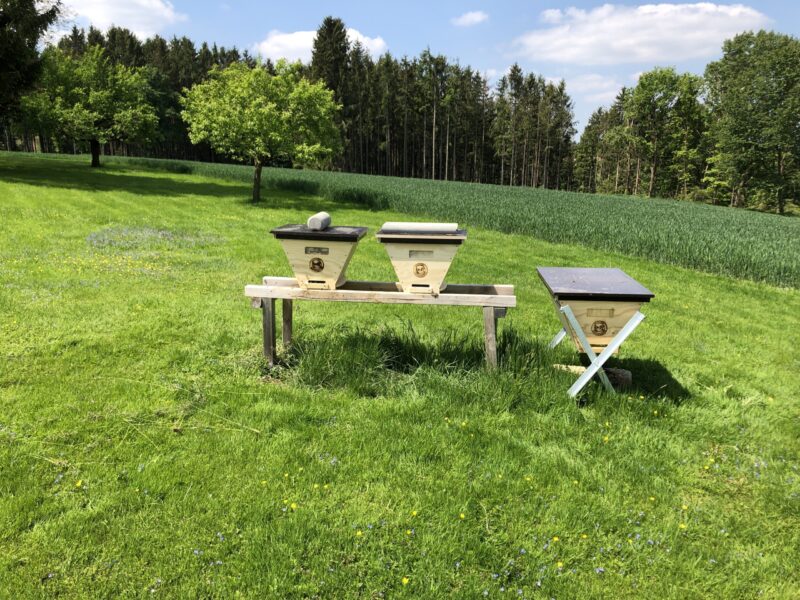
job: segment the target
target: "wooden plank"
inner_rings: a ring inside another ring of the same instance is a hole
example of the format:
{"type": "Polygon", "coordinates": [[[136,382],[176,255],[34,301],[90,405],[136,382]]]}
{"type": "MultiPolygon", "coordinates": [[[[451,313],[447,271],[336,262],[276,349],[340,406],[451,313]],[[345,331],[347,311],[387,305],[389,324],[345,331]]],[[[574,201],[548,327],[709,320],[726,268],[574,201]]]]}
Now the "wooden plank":
{"type": "Polygon", "coordinates": [[[540,267],[536,270],[543,282],[552,295],[564,300],[586,299],[615,300],[647,302],[655,295],[637,281],[618,268],[578,268],[540,267]]]}
{"type": "Polygon", "coordinates": [[[497,368],[497,343],[496,332],[497,318],[493,307],[487,306],[483,308],[483,314],[485,341],[485,350],[487,366],[491,369],[497,368]]]}
{"type": "Polygon", "coordinates": [[[449,284],[440,295],[436,296],[402,292],[395,282],[377,282],[349,281],[335,290],[301,290],[295,278],[285,277],[263,277],[263,285],[246,285],[245,295],[253,299],[268,297],[290,299],[299,299],[362,302],[422,304],[510,307],[516,306],[516,299],[513,285],[449,284]]]}
{"type": "MultiPolygon", "coordinates": [[[[454,294],[462,293],[467,294],[473,293],[503,295],[514,295],[514,286],[510,284],[497,284],[493,285],[483,284],[448,284],[446,292],[454,294]]],[[[401,291],[397,283],[393,282],[348,281],[337,289],[369,291],[401,291]]],[[[299,287],[297,280],[292,277],[281,277],[265,276],[262,281],[263,285],[272,286],[299,287]]]]}
{"type": "Polygon", "coordinates": [[[292,300],[284,299],[282,301],[282,340],[284,349],[288,349],[291,345],[292,337],[293,303],[292,300]]]}
{"type": "MultiPolygon", "coordinates": [[[[379,303],[400,304],[469,306],[516,307],[516,297],[511,293],[496,294],[496,286],[469,286],[468,290],[451,286],[438,296],[397,291],[396,287],[391,291],[374,291],[359,289],[350,289],[349,284],[334,290],[304,290],[295,286],[246,285],[244,294],[251,298],[267,298],[379,303]]],[[[513,286],[509,286],[513,291],[513,286]]]]}
{"type": "Polygon", "coordinates": [[[262,298],[261,302],[262,314],[263,344],[264,355],[270,367],[274,366],[276,357],[275,334],[275,298],[262,298]]]}

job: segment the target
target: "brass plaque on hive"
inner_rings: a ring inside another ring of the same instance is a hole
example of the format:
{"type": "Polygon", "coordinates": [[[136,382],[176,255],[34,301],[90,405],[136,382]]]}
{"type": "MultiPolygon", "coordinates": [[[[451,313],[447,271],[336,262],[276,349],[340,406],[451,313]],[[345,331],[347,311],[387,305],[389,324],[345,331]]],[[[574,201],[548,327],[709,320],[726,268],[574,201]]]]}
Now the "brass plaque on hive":
{"type": "Polygon", "coordinates": [[[606,322],[602,320],[597,320],[592,323],[591,328],[592,333],[597,336],[602,336],[606,334],[608,330],[608,327],[606,322]]]}
{"type": "Polygon", "coordinates": [[[305,247],[305,254],[311,254],[328,255],[330,250],[326,247],[305,247]]]}
{"type": "Polygon", "coordinates": [[[321,272],[324,268],[324,261],[320,258],[314,258],[310,260],[309,265],[310,269],[315,272],[321,272]]]}

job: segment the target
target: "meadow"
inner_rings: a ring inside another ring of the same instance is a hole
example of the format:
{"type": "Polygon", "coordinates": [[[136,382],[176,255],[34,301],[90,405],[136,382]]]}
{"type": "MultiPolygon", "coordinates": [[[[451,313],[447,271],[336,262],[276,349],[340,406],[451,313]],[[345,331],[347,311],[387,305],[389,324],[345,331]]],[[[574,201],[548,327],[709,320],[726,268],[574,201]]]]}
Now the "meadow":
{"type": "MultiPolygon", "coordinates": [[[[666,199],[584,194],[541,189],[362,175],[358,174],[272,168],[264,171],[264,184],[278,190],[298,191],[338,201],[353,202],[378,210],[388,209],[441,219],[460,221],[506,233],[518,233],[557,243],[572,244],[635,256],[703,271],[800,288],[800,219],[750,211],[666,199]]],[[[112,161],[184,173],[191,173],[246,182],[252,181],[252,168],[248,166],[112,157],[112,161]]]]}
{"type": "Polygon", "coordinates": [[[1,154],[0,159],[0,596],[19,598],[148,596],[229,598],[513,597],[518,598],[796,598],[800,593],[800,384],[797,219],[684,204],[444,184],[269,169],[263,203],[254,206],[244,168],[115,160],[93,171],[83,159],[1,154]],[[337,223],[371,227],[348,271],[352,279],[393,280],[391,264],[373,234],[384,220],[418,220],[418,213],[457,220],[470,230],[447,279],[456,283],[514,283],[519,303],[501,323],[499,369],[484,369],[480,310],[465,308],[297,303],[294,347],[270,370],[261,357],[260,316],[243,297],[243,286],[268,275],[291,275],[280,246],[267,232],[276,225],[301,221],[316,210],[329,210],[337,223]],[[536,266],[619,266],[656,293],[642,324],[612,363],[633,372],[633,388],[613,396],[593,382],[578,404],[564,393],[575,378],[551,365],[580,362],[567,343],[552,351],[546,345],[559,326],[548,295],[534,272],[536,266]],[[613,205],[617,219],[599,219],[613,205]]]}

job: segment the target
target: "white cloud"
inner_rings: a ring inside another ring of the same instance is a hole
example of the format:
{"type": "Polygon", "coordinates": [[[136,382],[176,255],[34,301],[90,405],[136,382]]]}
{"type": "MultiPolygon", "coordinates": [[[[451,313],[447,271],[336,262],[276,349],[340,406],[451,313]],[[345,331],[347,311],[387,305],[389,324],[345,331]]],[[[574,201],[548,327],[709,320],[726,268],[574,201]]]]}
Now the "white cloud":
{"type": "Polygon", "coordinates": [[[172,3],[167,0],[64,0],[65,16],[81,21],[85,21],[99,29],[106,30],[112,25],[128,28],[141,38],[147,38],[175,23],[187,20],[186,15],[176,11],[172,3]]]}
{"type": "Polygon", "coordinates": [[[285,33],[277,30],[271,30],[265,39],[257,44],[255,48],[256,52],[265,58],[269,58],[275,60],[282,58],[292,61],[300,60],[307,63],[310,59],[313,42],[316,32],[314,31],[298,31],[289,33],[285,33]]]}
{"type": "Polygon", "coordinates": [[[547,9],[542,12],[540,16],[540,20],[545,23],[554,24],[560,23],[563,18],[563,14],[561,10],[557,9],[547,9]]]}
{"type": "Polygon", "coordinates": [[[459,27],[470,27],[481,23],[489,19],[489,15],[483,11],[471,11],[463,14],[450,20],[452,24],[459,27]]]}
{"type": "Polygon", "coordinates": [[[567,92],[579,94],[587,101],[602,103],[609,103],[613,101],[623,86],[616,78],[598,74],[586,74],[567,79],[567,92]]]}
{"type": "Polygon", "coordinates": [[[352,43],[356,41],[360,42],[374,58],[376,58],[384,53],[388,49],[388,45],[382,37],[368,37],[357,30],[349,27],[347,31],[349,40],[352,43]]]}
{"type": "MultiPolygon", "coordinates": [[[[264,40],[255,45],[254,51],[263,57],[275,60],[285,58],[290,61],[296,61],[309,62],[311,59],[313,43],[317,31],[297,31],[287,33],[272,29],[264,40]]],[[[347,32],[350,43],[360,42],[374,58],[386,52],[388,45],[382,37],[369,37],[355,29],[349,28],[347,32]]]]}
{"type": "Polygon", "coordinates": [[[771,21],[764,14],[753,8],[741,4],[727,5],[704,2],[691,4],[647,4],[636,6],[609,4],[587,10],[572,7],[565,10],[549,9],[540,14],[541,20],[551,26],[527,32],[513,42],[518,55],[531,60],[587,65],[609,65],[625,63],[650,63],[712,57],[719,52],[723,41],[742,31],[763,28],[771,21]]]}

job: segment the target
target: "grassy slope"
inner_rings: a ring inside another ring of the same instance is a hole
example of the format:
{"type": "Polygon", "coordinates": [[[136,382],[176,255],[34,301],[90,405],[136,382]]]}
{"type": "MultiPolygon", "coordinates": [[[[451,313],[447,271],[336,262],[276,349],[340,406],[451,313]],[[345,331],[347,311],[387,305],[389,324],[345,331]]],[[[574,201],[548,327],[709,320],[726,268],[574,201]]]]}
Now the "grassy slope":
{"type": "MultiPolygon", "coordinates": [[[[705,271],[800,289],[800,220],[753,211],[739,210],[675,200],[566,192],[552,190],[329,172],[273,168],[264,170],[262,183],[274,189],[306,193],[337,201],[354,202],[375,209],[388,209],[436,218],[465,222],[507,233],[523,233],[546,241],[578,245],[705,271]]],[[[184,174],[192,174],[248,183],[252,182],[252,166],[122,157],[103,157],[105,162],[184,174]]],[[[75,157],[51,154],[46,159],[74,161],[75,157]]],[[[12,155],[0,152],[0,157],[12,155]]]]}
{"type": "MultiPolygon", "coordinates": [[[[266,595],[348,597],[500,594],[501,587],[528,597],[656,597],[796,597],[800,590],[795,566],[800,563],[798,422],[800,402],[797,320],[800,292],[472,227],[451,271],[450,281],[514,283],[520,304],[504,322],[504,366],[493,374],[481,369],[480,315],[473,309],[301,303],[296,312],[297,350],[286,367],[266,372],[259,354],[260,320],[242,296],[242,286],[265,274],[290,275],[279,246],[265,231],[320,209],[332,210],[336,222],[378,227],[384,220],[409,218],[289,192],[272,193],[261,207],[246,204],[247,185],[197,176],[149,172],[116,166],[92,173],[80,163],[5,156],[0,159],[0,588],[19,596],[144,594],[151,589],[170,596],[266,595]],[[577,359],[566,345],[551,354],[543,347],[559,325],[533,268],[542,265],[620,266],[658,293],[645,322],[624,347],[619,363],[632,369],[637,387],[631,395],[609,397],[592,383],[587,406],[578,409],[563,393],[573,379],[549,366],[577,359]]],[[[362,241],[349,272],[353,278],[390,280],[393,272],[383,250],[371,236],[362,241]]]]}

